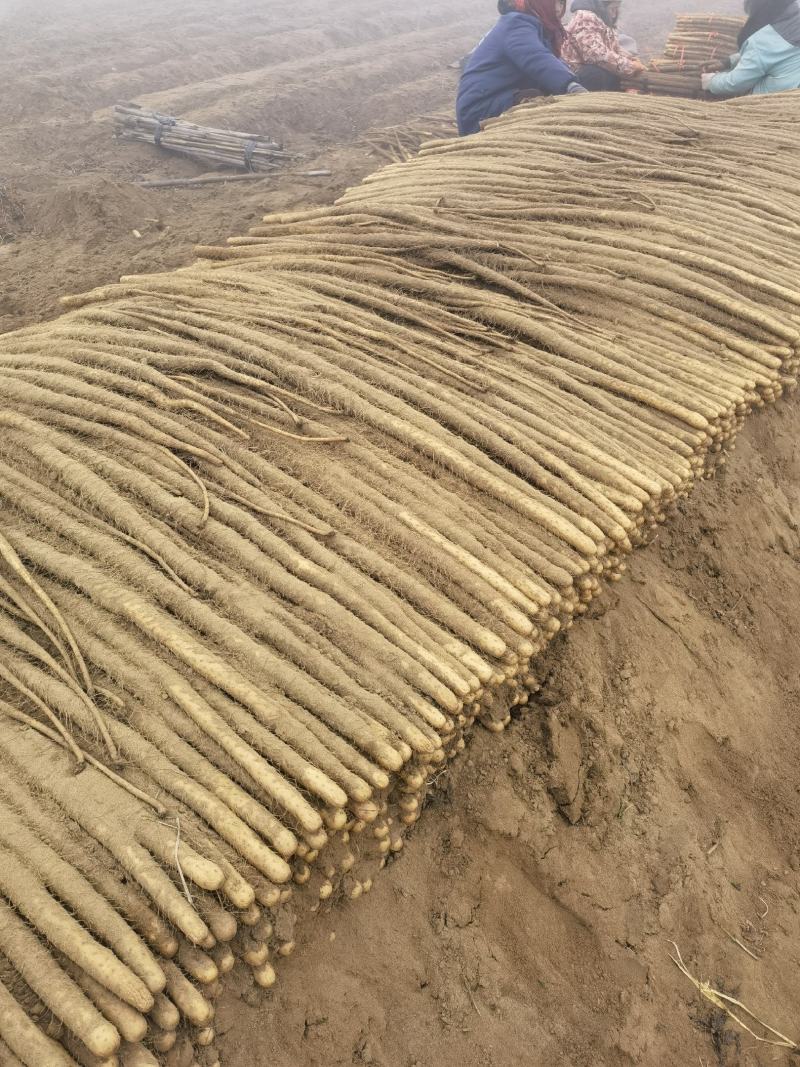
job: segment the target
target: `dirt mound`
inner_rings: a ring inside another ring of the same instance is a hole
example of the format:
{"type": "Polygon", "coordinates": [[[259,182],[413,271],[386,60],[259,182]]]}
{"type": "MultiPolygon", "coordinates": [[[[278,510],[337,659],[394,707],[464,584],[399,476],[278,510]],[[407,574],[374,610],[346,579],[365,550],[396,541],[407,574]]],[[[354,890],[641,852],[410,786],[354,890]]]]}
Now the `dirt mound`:
{"type": "Polygon", "coordinates": [[[152,196],[128,183],[114,181],[103,175],[90,173],[70,177],[54,186],[50,183],[39,183],[26,190],[23,209],[27,227],[33,236],[47,239],[54,232],[69,240],[80,241],[87,250],[93,250],[136,230],[147,231],[155,220],[152,196]]]}

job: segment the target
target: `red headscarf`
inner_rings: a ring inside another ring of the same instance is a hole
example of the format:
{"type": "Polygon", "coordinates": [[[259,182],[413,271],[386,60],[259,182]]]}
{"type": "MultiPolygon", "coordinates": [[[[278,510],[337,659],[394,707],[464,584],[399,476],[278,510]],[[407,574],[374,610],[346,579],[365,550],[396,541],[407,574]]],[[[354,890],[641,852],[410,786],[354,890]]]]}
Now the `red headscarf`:
{"type": "Polygon", "coordinates": [[[556,0],[509,0],[508,9],[536,16],[540,21],[556,56],[560,56],[566,33],[556,12],[556,0]]]}

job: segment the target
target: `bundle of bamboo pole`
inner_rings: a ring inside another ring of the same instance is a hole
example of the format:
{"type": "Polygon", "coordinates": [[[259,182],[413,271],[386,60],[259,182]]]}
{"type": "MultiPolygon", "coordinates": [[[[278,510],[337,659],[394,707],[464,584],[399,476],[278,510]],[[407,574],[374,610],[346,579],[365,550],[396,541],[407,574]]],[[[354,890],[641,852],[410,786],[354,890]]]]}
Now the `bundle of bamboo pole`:
{"type": "Polygon", "coordinates": [[[115,105],[114,114],[114,132],[119,140],[147,143],[215,167],[231,167],[249,171],[255,171],[279,168],[290,158],[284,147],[267,136],[202,126],[144,109],[133,103],[115,105]]]}
{"type": "Polygon", "coordinates": [[[677,17],[675,28],[668,38],[663,54],[647,60],[647,71],[640,77],[626,81],[624,88],[642,89],[655,95],[662,95],[695,98],[702,96],[700,74],[708,70],[720,69],[737,50],[737,35],[744,21],[739,17],[710,14],[684,14],[677,17]]]}
{"type": "Polygon", "coordinates": [[[538,685],[539,656],[557,632],[568,629],[692,486],[723,462],[747,413],[794,387],[800,353],[800,272],[797,99],[767,96],[716,105],[599,93],[518,108],[473,138],[429,143],[414,161],[389,166],[329,207],[279,214],[175,273],[139,276],[64,301],[69,313],[51,323],[0,336],[0,963],[0,1061],[19,1067],[216,1067],[215,1004],[229,973],[251,1003],[266,995],[309,914],[364,894],[420,815],[427,790],[478,721],[497,732],[538,685]]]}
{"type": "Polygon", "coordinates": [[[744,23],[743,17],[712,14],[678,15],[675,28],[668,38],[664,51],[664,59],[673,59],[680,62],[691,60],[707,64],[717,61],[726,61],[737,49],[737,36],[744,23]]]}

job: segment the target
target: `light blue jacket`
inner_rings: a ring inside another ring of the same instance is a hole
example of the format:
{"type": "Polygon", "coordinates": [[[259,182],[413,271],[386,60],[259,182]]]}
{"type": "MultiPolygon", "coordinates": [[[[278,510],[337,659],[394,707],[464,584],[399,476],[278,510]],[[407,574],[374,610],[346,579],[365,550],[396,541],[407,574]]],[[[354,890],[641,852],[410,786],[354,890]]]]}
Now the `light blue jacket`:
{"type": "Polygon", "coordinates": [[[715,75],[707,87],[713,95],[743,95],[749,93],[769,93],[800,88],[800,47],[789,43],[769,24],[755,33],[746,41],[735,65],[732,70],[715,75]]]}

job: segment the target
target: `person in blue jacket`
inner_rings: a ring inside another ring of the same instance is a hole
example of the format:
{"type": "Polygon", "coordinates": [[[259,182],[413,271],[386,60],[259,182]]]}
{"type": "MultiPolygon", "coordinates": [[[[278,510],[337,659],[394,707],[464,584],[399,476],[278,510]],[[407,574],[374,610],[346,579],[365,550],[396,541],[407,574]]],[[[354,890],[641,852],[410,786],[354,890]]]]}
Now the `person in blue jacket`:
{"type": "Polygon", "coordinates": [[[456,104],[459,133],[464,135],[478,132],[483,121],[501,114],[526,97],[540,95],[554,95],[586,91],[560,57],[565,34],[561,21],[565,10],[565,0],[499,0],[500,18],[467,59],[461,76],[456,104]]]}
{"type": "Polygon", "coordinates": [[[745,0],[744,9],[749,17],[738,38],[740,52],[731,58],[731,70],[714,74],[708,73],[701,76],[703,88],[715,95],[736,95],[770,93],[800,88],[800,3],[796,0],[745,0]]]}

